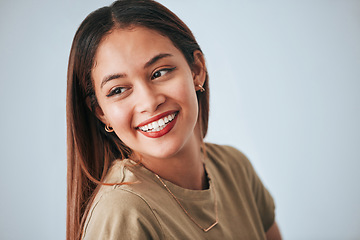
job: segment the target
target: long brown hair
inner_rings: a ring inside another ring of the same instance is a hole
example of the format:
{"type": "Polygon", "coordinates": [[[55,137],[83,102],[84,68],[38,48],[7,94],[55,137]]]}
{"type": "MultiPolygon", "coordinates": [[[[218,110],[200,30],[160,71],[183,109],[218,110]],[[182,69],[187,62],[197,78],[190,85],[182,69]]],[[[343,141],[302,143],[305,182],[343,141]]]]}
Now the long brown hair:
{"type": "MultiPolygon", "coordinates": [[[[182,52],[190,67],[194,64],[194,51],[201,50],[189,28],[172,12],[157,2],[150,0],[118,0],[108,7],[103,7],[89,14],[81,24],[74,37],[69,58],[67,81],[67,158],[68,163],[67,172],[67,240],[74,240],[80,238],[82,226],[97,186],[102,183],[112,162],[116,159],[123,159],[129,157],[132,152],[115,134],[105,132],[103,123],[95,116],[94,111],[97,106],[91,73],[94,62],[95,53],[103,37],[115,28],[124,28],[132,26],[142,26],[155,30],[169,38],[178,49],[182,52]]],[[[208,73],[204,84],[205,92],[197,92],[199,111],[198,120],[203,138],[206,134],[208,126],[209,104],[208,73]]]]}

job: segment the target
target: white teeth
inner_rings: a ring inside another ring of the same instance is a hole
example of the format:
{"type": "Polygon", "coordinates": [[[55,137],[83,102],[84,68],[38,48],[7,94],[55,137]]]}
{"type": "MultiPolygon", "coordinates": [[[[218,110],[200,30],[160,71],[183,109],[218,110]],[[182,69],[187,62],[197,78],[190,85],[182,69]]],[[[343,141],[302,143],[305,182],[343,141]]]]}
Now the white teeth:
{"type": "Polygon", "coordinates": [[[157,128],[159,127],[158,121],[157,123],[156,121],[152,123],[152,128],[156,129],[157,128]]]}
{"type": "Polygon", "coordinates": [[[159,127],[155,129],[148,130],[147,132],[153,132],[160,131],[165,128],[166,125],[159,127]]]}
{"type": "Polygon", "coordinates": [[[161,118],[158,122],[158,125],[161,126],[165,125],[165,121],[162,119],[161,118]]]}
{"type": "Polygon", "coordinates": [[[146,132],[153,132],[160,131],[170,122],[175,118],[176,114],[174,113],[173,113],[157,121],[155,121],[146,125],[139,127],[140,130],[146,132]]]}

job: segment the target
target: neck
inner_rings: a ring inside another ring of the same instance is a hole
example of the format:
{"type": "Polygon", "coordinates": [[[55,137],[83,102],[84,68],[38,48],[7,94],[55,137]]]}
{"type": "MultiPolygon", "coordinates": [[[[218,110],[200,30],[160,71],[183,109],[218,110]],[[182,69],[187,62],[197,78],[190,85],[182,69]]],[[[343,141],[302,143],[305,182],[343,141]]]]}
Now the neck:
{"type": "Polygon", "coordinates": [[[145,156],[143,156],[142,163],[146,168],[153,172],[157,174],[162,178],[171,182],[181,187],[194,190],[199,190],[207,188],[208,185],[203,162],[203,155],[201,151],[201,142],[198,137],[193,136],[183,148],[174,156],[170,158],[164,159],[160,159],[148,158],[145,156]]]}

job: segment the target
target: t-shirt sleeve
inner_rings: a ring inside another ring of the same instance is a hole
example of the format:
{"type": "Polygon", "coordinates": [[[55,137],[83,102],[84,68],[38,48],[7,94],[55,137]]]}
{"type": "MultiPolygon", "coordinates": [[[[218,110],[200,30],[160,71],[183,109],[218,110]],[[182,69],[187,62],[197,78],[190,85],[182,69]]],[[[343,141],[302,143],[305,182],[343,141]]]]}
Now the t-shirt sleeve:
{"type": "Polygon", "coordinates": [[[253,193],[256,204],[265,232],[271,227],[275,220],[275,206],[274,201],[271,195],[267,189],[263,184],[261,180],[257,174],[251,163],[246,156],[235,148],[229,147],[233,153],[233,154],[237,155],[236,159],[240,162],[246,173],[253,193]]]}
{"type": "Polygon", "coordinates": [[[101,196],[101,197],[90,210],[89,215],[84,227],[83,236],[83,240],[96,240],[100,239],[109,240],[127,239],[131,240],[142,239],[163,239],[161,227],[154,213],[146,201],[136,194],[129,191],[117,188],[101,196]]]}
{"type": "Polygon", "coordinates": [[[249,169],[250,180],[252,184],[252,189],[254,194],[257,207],[262,220],[263,225],[265,232],[271,227],[275,220],[275,205],[273,199],[271,195],[258,176],[253,167],[250,163],[248,167],[249,169]]]}

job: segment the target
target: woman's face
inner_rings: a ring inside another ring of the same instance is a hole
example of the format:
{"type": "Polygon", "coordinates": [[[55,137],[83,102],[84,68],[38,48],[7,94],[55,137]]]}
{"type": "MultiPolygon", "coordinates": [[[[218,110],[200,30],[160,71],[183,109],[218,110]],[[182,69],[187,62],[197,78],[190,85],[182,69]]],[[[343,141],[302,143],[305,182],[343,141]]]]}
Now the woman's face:
{"type": "Polygon", "coordinates": [[[205,77],[204,61],[200,52],[195,52],[195,66],[192,71],[183,55],[168,38],[152,30],[142,27],[136,27],[129,29],[115,29],[103,39],[98,48],[95,57],[95,62],[92,72],[96,96],[100,107],[97,111],[98,118],[105,124],[112,127],[117,135],[128,147],[146,157],[159,158],[166,158],[173,157],[191,144],[195,138],[199,137],[195,129],[197,125],[198,105],[196,94],[197,84],[203,85],[205,77]]]}

